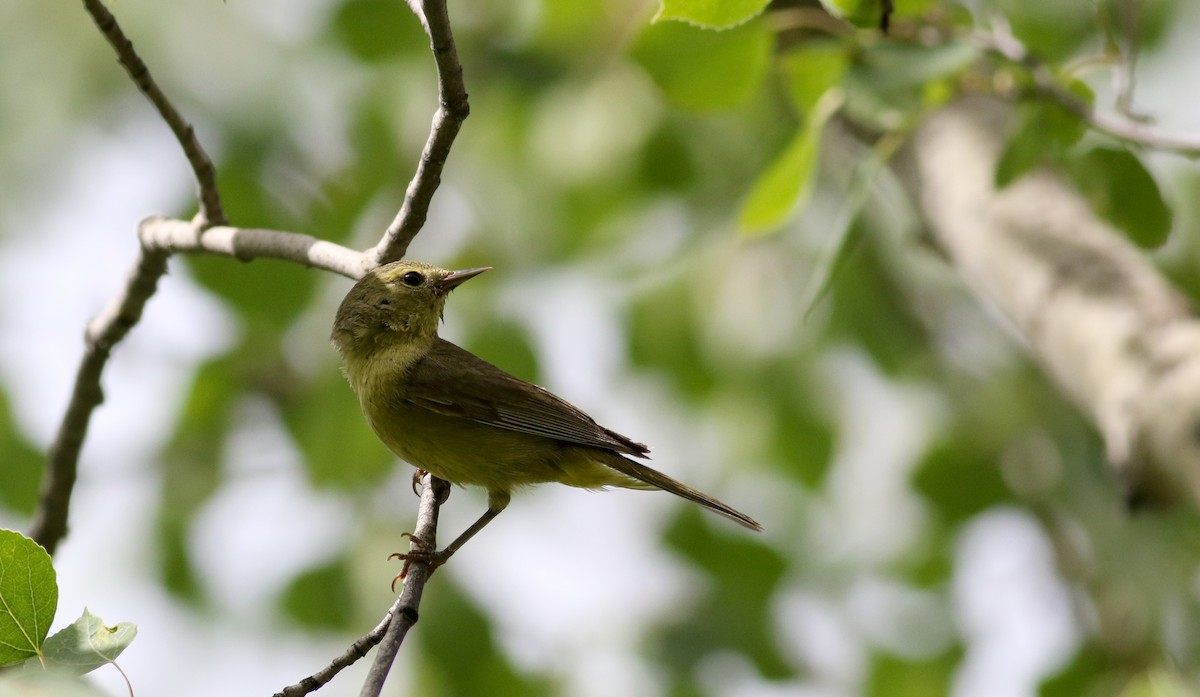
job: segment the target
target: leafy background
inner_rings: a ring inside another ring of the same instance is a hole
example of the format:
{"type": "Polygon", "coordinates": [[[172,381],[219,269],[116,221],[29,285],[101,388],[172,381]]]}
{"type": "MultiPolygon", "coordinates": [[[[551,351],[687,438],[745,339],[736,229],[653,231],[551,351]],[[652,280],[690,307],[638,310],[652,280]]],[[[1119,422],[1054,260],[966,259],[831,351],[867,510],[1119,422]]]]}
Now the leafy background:
{"type": "MultiPolygon", "coordinates": [[[[652,445],[657,465],[755,515],[768,530],[757,537],[661,495],[542,488],[523,493],[501,519],[434,578],[391,694],[464,695],[1006,695],[1159,694],[1200,677],[1197,516],[1184,510],[1126,514],[1094,431],[1036,370],[921,238],[911,212],[860,130],[898,131],[977,76],[1023,78],[957,41],[923,45],[834,31],[816,3],[775,3],[768,14],[717,33],[684,22],[649,23],[658,6],[633,0],[461,1],[450,8],[473,106],[413,256],[451,267],[495,266],[454,295],[444,333],[495,363],[564,395],[613,428],[652,445]]],[[[278,262],[177,258],[141,324],[115,355],[84,455],[71,536],[56,559],[64,617],[89,608],[140,627],[122,662],[141,694],[268,694],[314,671],[376,622],[390,601],[388,553],[399,548],[416,509],[408,477],[364,425],[327,342],[329,319],[349,282],[278,262]]],[[[43,453],[66,401],[85,321],[116,291],[135,250],[134,223],[154,211],[189,216],[194,199],[184,161],[77,5],[39,2],[0,6],[0,325],[0,524],[23,528],[33,507],[43,453]]],[[[112,7],[148,63],[214,153],[227,212],[236,225],[297,230],[360,246],[372,243],[398,207],[436,105],[428,43],[402,3],[386,0],[242,0],[171,3],[121,0],[112,7]]],[[[1196,165],[1179,157],[1133,151],[1085,132],[1053,107],[1027,103],[998,177],[1003,181],[1049,158],[1191,294],[1196,290],[1196,165]]],[[[898,2],[898,19],[967,30],[997,13],[1076,90],[1106,108],[1113,100],[1108,71],[1080,61],[1120,42],[1117,3],[1012,1],[964,3],[898,2]]],[[[1193,37],[1200,24],[1195,4],[1144,2],[1136,105],[1174,130],[1200,131],[1193,37]]],[[[461,530],[484,507],[481,493],[456,490],[443,514],[443,531],[461,530]]],[[[323,692],[356,694],[358,669],[323,692]]],[[[98,683],[117,693],[120,678],[102,671],[98,683]]]]}

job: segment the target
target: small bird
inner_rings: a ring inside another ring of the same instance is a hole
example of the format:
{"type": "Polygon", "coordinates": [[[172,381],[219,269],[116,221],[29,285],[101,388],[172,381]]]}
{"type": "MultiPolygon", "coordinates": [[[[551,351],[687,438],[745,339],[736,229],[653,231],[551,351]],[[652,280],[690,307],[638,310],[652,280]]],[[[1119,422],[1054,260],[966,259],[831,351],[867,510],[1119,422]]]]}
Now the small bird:
{"type": "Polygon", "coordinates": [[[586,489],[617,487],[669,491],[759,532],[762,528],[755,520],[712,497],[626,457],[646,458],[648,447],[601,426],[581,410],[541,388],[513,376],[437,335],[448,292],[491,267],[450,271],[406,259],[376,267],[355,284],[337,309],[331,339],[344,361],[344,371],[374,432],[389,449],[407,462],[453,484],[482,486],[488,491],[488,507],[479,519],[442,551],[395,555],[407,560],[419,558],[438,566],[505,509],[515,488],[539,483],[556,482],[586,489]]]}

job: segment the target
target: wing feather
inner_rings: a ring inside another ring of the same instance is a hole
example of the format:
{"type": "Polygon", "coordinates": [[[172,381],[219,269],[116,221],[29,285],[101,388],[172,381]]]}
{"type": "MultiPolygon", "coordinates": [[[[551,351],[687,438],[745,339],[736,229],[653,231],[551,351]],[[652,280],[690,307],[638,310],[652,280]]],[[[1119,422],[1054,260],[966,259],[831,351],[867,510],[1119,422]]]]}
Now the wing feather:
{"type": "Polygon", "coordinates": [[[602,448],[638,457],[647,457],[648,447],[599,425],[584,412],[542,388],[515,377],[454,344],[438,338],[428,353],[411,367],[406,377],[405,399],[412,404],[445,415],[468,419],[498,428],[550,438],[576,444],[602,448]],[[454,382],[447,379],[449,375],[459,376],[454,382]]]}

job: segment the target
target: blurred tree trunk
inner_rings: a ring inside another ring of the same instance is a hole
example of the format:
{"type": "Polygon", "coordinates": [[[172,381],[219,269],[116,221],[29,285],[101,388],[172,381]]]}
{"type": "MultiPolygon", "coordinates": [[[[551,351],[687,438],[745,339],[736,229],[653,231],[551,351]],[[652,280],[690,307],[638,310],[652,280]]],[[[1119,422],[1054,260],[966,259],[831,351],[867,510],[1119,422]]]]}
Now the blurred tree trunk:
{"type": "Polygon", "coordinates": [[[1012,122],[1012,106],[992,99],[970,96],[936,113],[921,126],[902,162],[927,224],[938,244],[982,302],[998,311],[1034,358],[1096,426],[1106,445],[1108,458],[1126,484],[1131,500],[1200,502],[1200,327],[1183,297],[1120,232],[1098,217],[1074,189],[1048,167],[1036,170],[999,189],[994,182],[997,163],[1012,122]]]}

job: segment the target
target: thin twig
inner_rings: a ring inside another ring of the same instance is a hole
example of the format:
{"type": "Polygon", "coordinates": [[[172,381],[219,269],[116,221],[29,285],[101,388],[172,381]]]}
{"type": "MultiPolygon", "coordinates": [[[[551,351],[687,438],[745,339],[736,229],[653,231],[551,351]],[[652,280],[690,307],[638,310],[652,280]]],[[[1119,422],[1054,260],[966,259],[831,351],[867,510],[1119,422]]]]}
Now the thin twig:
{"type": "MultiPolygon", "coordinates": [[[[418,611],[424,588],[434,568],[429,562],[414,558],[408,566],[403,589],[393,608],[391,621],[381,641],[374,661],[360,692],[360,697],[378,697],[400,647],[409,630],[418,620],[418,611]]],[[[416,526],[413,535],[412,549],[436,549],[436,530],[440,504],[445,501],[449,493],[450,483],[427,474],[425,476],[416,526]]]]}
{"type": "Polygon", "coordinates": [[[1200,136],[1170,133],[1147,124],[1114,116],[1097,113],[1093,106],[1076,97],[1056,80],[1051,70],[1039,59],[1030,53],[1007,29],[1006,25],[995,20],[996,28],[992,33],[974,32],[969,34],[971,41],[984,50],[1027,68],[1034,79],[1034,93],[1043,98],[1049,99],[1086,122],[1093,129],[1122,141],[1191,156],[1200,155],[1200,136]]]}
{"type": "Polygon", "coordinates": [[[154,292],[159,279],[166,271],[167,253],[160,250],[141,249],[122,292],[89,325],[85,333],[85,351],[78,369],[71,398],[57,434],[49,450],[47,467],[36,516],[29,535],[52,555],[66,533],[70,501],[77,474],[78,459],[92,413],[103,401],[101,376],[112,349],[140,319],[145,304],[154,292]]]}
{"type": "Polygon", "coordinates": [[[359,638],[342,654],[333,660],[327,667],[297,683],[284,688],[272,697],[301,697],[317,690],[329,682],[342,670],[352,665],[365,655],[382,640],[393,618],[397,614],[401,601],[399,596],[379,624],[367,634],[359,638]]]}
{"type": "Polygon", "coordinates": [[[119,60],[139,90],[148,98],[171,129],[182,148],[193,170],[197,182],[200,205],[201,227],[226,224],[226,220],[216,185],[215,168],[210,158],[196,137],[193,126],[182,116],[158,86],[145,64],[136,52],[114,17],[101,0],[83,0],[85,6],[97,26],[116,52],[119,60]]]}
{"type": "Polygon", "coordinates": [[[414,175],[407,189],[404,201],[397,215],[377,245],[367,252],[376,265],[396,260],[403,256],[412,240],[425,224],[431,200],[441,181],[441,175],[453,142],[469,112],[468,98],[444,0],[407,0],[410,7],[417,16],[429,37],[438,75],[439,107],[434,115],[431,130],[414,175]]]}

